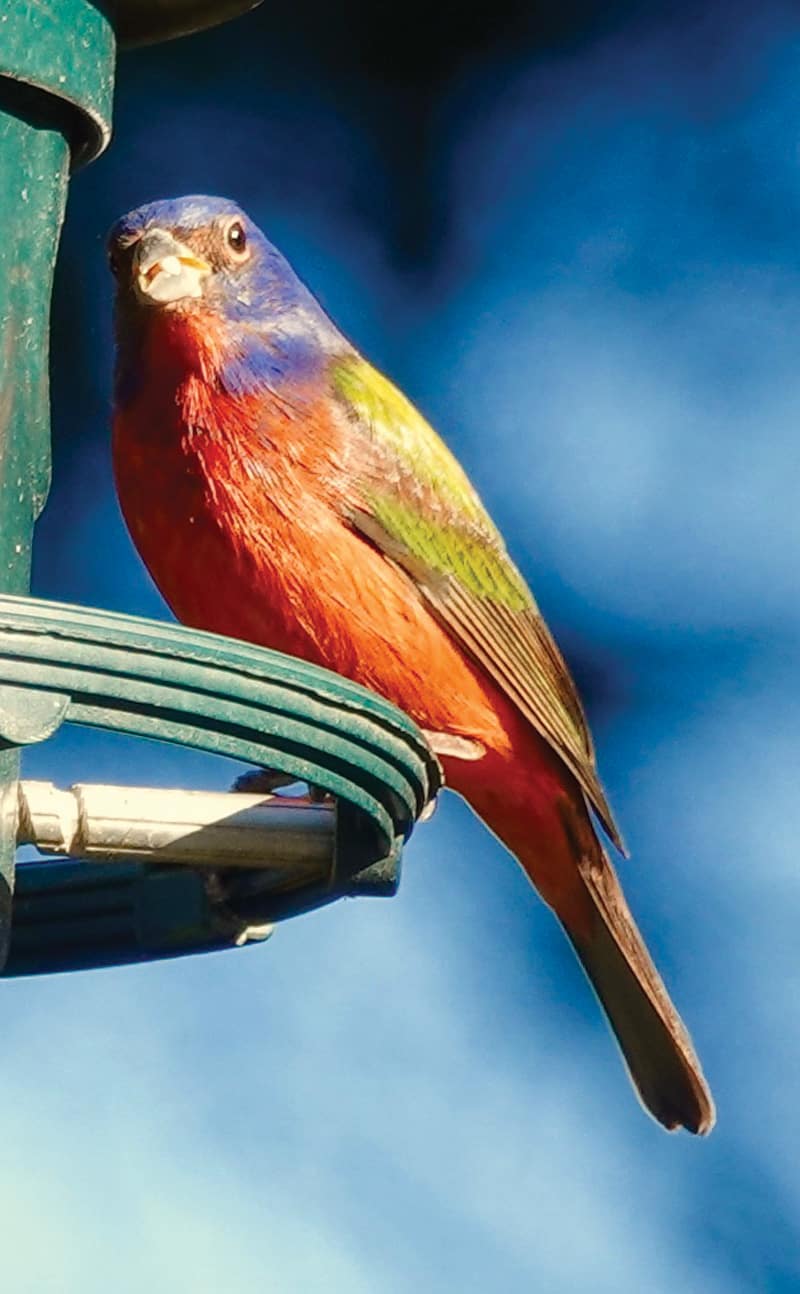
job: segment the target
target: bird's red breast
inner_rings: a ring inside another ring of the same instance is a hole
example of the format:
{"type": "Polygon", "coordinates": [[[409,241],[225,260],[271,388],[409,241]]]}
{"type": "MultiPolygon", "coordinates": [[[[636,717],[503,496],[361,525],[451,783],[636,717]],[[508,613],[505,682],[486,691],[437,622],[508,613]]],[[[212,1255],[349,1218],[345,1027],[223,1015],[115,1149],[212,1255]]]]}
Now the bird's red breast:
{"type": "MultiPolygon", "coordinates": [[[[525,819],[520,834],[563,841],[563,829],[552,803],[571,799],[576,794],[560,761],[487,677],[455,644],[429,611],[406,575],[346,525],[330,502],[346,452],[346,430],[330,400],[317,390],[293,391],[291,406],[270,390],[244,400],[222,394],[205,381],[197,363],[176,372],[172,339],[155,326],[149,339],[150,379],[114,421],[114,462],[118,493],[126,522],[151,575],[176,616],[184,623],[266,646],[329,668],[374,690],[401,707],[425,730],[468,738],[486,751],[482,760],[443,759],[448,786],[461,791],[514,849],[501,820],[525,819]]],[[[549,903],[557,907],[581,905],[571,872],[545,847],[535,883],[549,903]]]]}

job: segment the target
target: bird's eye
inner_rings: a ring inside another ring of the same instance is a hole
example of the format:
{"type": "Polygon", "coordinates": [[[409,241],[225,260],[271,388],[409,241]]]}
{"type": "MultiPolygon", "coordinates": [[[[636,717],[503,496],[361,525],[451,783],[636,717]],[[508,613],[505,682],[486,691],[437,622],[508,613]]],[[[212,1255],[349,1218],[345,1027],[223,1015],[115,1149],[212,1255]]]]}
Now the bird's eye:
{"type": "Polygon", "coordinates": [[[225,240],[227,248],[233,255],[236,260],[243,260],[248,253],[246,232],[241,222],[237,220],[230,224],[225,233],[225,240]]]}

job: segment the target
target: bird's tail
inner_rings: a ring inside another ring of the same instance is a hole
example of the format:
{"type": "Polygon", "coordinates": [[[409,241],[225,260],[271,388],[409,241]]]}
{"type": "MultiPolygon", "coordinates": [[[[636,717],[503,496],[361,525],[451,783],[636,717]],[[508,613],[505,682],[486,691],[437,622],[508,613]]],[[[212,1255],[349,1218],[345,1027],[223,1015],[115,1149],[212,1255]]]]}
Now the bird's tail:
{"type": "Polygon", "coordinates": [[[518,860],[537,891],[558,916],[582,964],[616,1036],[633,1084],[647,1110],[669,1130],[681,1126],[701,1135],[710,1131],[716,1119],[713,1100],[686,1030],[656,970],[630,912],[613,867],[599,841],[579,788],[565,777],[563,766],[541,746],[523,763],[515,752],[510,770],[507,762],[450,760],[444,759],[447,783],[462,794],[518,860]]]}
{"type": "Polygon", "coordinates": [[[629,910],[613,867],[596,840],[596,853],[579,863],[580,876],[589,900],[589,919],[577,930],[562,922],[613,1029],[634,1085],[645,1107],[669,1130],[682,1125],[694,1133],[706,1134],[715,1122],[714,1102],[686,1029],[672,1003],[629,910]]]}

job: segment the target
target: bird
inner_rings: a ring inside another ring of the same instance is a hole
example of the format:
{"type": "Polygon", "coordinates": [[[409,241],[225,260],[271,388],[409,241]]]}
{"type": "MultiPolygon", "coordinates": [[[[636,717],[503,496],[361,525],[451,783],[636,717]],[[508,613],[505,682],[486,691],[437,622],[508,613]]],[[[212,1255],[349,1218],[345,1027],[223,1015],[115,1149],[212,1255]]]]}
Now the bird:
{"type": "Polygon", "coordinates": [[[132,540],[171,611],[185,624],[281,651],[335,671],[392,701],[415,721],[440,759],[446,786],[462,796],[513,856],[562,925],[610,1023],[640,1102],[664,1127],[705,1134],[716,1121],[713,1099],[691,1041],[630,913],[606,845],[625,850],[599,777],[592,738],[574,682],[528,586],[460,463],[413,404],[348,341],[283,256],[239,206],[227,199],[193,195],[148,203],[117,220],[108,238],[109,263],[115,279],[115,364],[112,456],[118,499],[132,540]]]}

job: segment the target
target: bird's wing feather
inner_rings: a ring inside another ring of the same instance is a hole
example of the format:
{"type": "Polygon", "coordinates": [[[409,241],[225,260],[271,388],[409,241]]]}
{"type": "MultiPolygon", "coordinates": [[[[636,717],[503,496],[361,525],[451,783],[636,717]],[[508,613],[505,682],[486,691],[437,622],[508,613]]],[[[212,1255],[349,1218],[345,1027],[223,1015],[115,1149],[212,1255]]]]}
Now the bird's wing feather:
{"type": "Polygon", "coordinates": [[[487,672],[571,769],[614,843],[623,847],[597,773],[591,735],[571,676],[525,582],[508,555],[503,542],[460,465],[422,416],[387,379],[354,353],[332,360],[330,371],[332,389],[351,425],[344,473],[346,481],[344,504],[349,523],[411,577],[435,615],[449,632],[487,672]]]}

